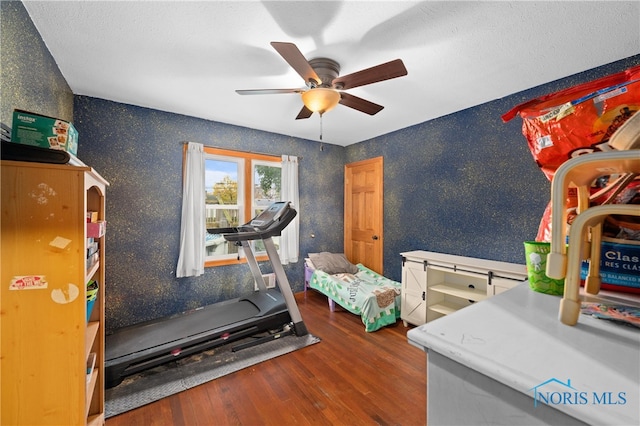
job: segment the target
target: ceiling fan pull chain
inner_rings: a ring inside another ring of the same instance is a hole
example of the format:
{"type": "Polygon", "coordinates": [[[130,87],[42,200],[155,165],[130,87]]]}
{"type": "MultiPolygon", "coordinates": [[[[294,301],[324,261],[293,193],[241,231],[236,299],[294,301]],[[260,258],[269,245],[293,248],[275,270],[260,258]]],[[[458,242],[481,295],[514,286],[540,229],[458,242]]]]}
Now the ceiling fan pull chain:
{"type": "Polygon", "coordinates": [[[323,113],[320,113],[320,143],[321,141],[320,147],[320,151],[323,151],[323,113]]]}

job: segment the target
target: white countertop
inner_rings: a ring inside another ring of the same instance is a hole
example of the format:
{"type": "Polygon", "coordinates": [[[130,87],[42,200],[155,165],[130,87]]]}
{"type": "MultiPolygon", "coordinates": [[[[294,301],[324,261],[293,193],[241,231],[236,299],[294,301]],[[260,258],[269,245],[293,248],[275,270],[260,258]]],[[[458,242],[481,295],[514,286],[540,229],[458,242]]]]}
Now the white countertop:
{"type": "MultiPolygon", "coordinates": [[[[511,290],[411,330],[407,334],[410,343],[424,350],[437,352],[486,376],[531,397],[534,405],[534,394],[538,392],[557,397],[567,396],[566,403],[553,403],[552,407],[589,424],[640,425],[640,329],[616,324],[581,314],[576,326],[566,326],[557,319],[560,297],[536,293],[523,284],[511,290]]],[[[619,293],[608,293],[605,300],[618,299],[631,299],[630,304],[640,305],[640,298],[619,293]]]]}

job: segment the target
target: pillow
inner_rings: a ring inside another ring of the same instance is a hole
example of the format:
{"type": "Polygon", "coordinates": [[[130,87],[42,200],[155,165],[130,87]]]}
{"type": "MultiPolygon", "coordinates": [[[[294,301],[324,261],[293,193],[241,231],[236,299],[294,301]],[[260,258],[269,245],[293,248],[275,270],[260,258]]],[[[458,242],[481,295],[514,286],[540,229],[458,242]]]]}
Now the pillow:
{"type": "Polygon", "coordinates": [[[329,274],[347,273],[356,274],[359,270],[357,266],[349,262],[343,253],[336,253],[323,252],[319,253],[310,253],[309,257],[317,269],[325,272],[329,274]]]}

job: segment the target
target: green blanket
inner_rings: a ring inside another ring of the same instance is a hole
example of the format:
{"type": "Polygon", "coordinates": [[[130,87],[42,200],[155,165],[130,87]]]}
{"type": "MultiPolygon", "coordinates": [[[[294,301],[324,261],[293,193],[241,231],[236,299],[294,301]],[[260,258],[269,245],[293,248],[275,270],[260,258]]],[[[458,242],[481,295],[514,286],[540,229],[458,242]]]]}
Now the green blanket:
{"type": "Polygon", "coordinates": [[[358,263],[359,272],[355,274],[337,274],[331,275],[319,270],[315,270],[309,283],[310,287],[319,291],[350,312],[360,315],[367,332],[375,331],[387,325],[394,324],[400,316],[400,296],[401,284],[384,277],[358,263]]]}

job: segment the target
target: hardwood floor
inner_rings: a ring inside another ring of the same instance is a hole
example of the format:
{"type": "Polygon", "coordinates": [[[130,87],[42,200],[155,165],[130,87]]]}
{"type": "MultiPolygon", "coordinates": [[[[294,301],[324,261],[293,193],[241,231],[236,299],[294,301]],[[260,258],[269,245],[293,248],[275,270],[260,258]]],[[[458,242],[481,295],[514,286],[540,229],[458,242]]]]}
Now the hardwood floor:
{"type": "Polygon", "coordinates": [[[406,337],[407,330],[401,322],[372,333],[366,333],[360,317],[339,308],[333,314],[329,311],[326,298],[317,292],[309,290],[305,299],[304,293],[295,294],[299,309],[309,332],[321,338],[322,342],[259,364],[123,414],[107,419],[105,426],[156,425],[334,425],[426,425],[426,353],[408,344],[406,337]]]}

